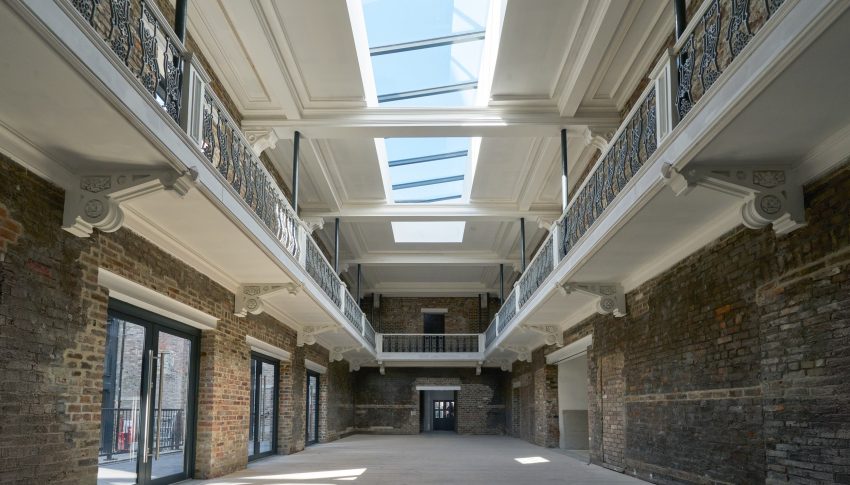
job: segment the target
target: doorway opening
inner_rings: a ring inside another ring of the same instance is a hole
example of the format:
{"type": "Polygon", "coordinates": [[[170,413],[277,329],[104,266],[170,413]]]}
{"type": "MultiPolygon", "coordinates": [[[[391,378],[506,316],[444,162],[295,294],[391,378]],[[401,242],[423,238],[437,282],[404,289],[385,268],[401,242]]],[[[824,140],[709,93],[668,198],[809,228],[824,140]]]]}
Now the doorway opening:
{"type": "Polygon", "coordinates": [[[320,375],[314,371],[308,370],[307,375],[306,421],[306,435],[305,440],[307,445],[311,445],[318,442],[319,434],[319,402],[320,380],[320,375]]]}
{"type": "Polygon", "coordinates": [[[566,450],[577,450],[584,451],[589,450],[588,400],[587,396],[588,386],[587,353],[583,353],[558,363],[558,399],[560,434],[560,448],[566,450]]]}
{"type": "Polygon", "coordinates": [[[200,331],[119,301],[111,300],[108,307],[106,349],[104,367],[100,446],[98,457],[98,485],[139,484],[166,484],[189,479],[193,466],[195,407],[197,392],[198,343],[200,331]]]}
{"type": "Polygon", "coordinates": [[[249,461],[274,454],[277,442],[276,429],[277,431],[278,401],[279,362],[275,360],[256,353],[251,353],[251,386],[248,455],[249,461]]]}
{"type": "Polygon", "coordinates": [[[422,390],[420,393],[420,432],[448,431],[453,432],[457,432],[457,391],[451,390],[422,390]]]}

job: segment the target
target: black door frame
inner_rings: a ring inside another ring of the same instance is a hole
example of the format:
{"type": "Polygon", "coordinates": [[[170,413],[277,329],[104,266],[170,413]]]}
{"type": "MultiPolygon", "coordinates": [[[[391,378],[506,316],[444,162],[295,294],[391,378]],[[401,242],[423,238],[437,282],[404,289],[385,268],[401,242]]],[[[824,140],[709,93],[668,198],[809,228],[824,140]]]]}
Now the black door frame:
{"type": "MultiPolygon", "coordinates": [[[[255,360],[259,362],[258,368],[262,371],[262,363],[271,364],[274,368],[273,376],[274,382],[274,392],[273,405],[274,409],[272,427],[273,427],[272,444],[270,451],[259,453],[260,444],[258,434],[258,420],[254,423],[255,427],[254,432],[254,440],[249,446],[254,445],[254,453],[249,455],[248,462],[272,455],[276,453],[278,442],[278,416],[280,411],[279,406],[279,397],[280,361],[256,352],[251,351],[251,365],[254,365],[255,360]]],[[[250,412],[255,416],[259,416],[259,403],[257,398],[259,393],[259,382],[255,382],[255,393],[250,397],[254,405],[250,412]]],[[[258,381],[262,373],[254,375],[258,381]]],[[[249,427],[251,426],[249,416],[249,427]]]]}
{"type": "Polygon", "coordinates": [[[319,427],[320,405],[321,379],[321,375],[317,372],[308,369],[306,373],[307,382],[305,382],[306,393],[305,406],[305,446],[316,444],[319,440],[319,427]],[[314,423],[314,440],[309,440],[309,417],[310,409],[309,405],[310,401],[309,377],[315,377],[316,381],[314,423]]]}
{"type": "MultiPolygon", "coordinates": [[[[184,469],[182,473],[151,480],[152,461],[145,463],[137,456],[137,484],[146,485],[163,485],[193,478],[196,455],[196,448],[195,444],[197,423],[200,354],[199,350],[200,330],[122,301],[110,298],[108,302],[107,314],[145,328],[145,350],[142,354],[141,385],[140,402],[147,403],[149,389],[147,385],[150,370],[152,377],[157,375],[157,359],[149,363],[148,350],[158,348],[158,338],[160,331],[189,340],[191,344],[190,366],[188,379],[187,400],[186,434],[184,438],[184,469]]],[[[146,422],[147,412],[140,412],[139,429],[143,432],[137,433],[137,448],[141,455],[144,442],[144,435],[153,436],[153,422],[146,422]]],[[[150,405],[153,409],[155,396],[151,396],[150,405]]]]}

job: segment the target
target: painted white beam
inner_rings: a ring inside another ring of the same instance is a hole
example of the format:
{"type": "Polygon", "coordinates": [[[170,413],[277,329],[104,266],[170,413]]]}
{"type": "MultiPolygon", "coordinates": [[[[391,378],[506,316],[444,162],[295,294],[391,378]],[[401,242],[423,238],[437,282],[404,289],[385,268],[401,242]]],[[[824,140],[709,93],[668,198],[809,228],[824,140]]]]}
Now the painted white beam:
{"type": "Polygon", "coordinates": [[[431,265],[474,266],[489,266],[496,267],[500,264],[511,265],[517,262],[518,258],[509,258],[499,257],[496,253],[483,251],[458,251],[454,252],[394,254],[390,253],[370,253],[362,257],[344,261],[353,266],[360,264],[367,267],[382,266],[431,265]]]}
{"type": "Polygon", "coordinates": [[[477,205],[473,203],[461,205],[457,204],[453,205],[428,204],[424,205],[391,205],[386,204],[354,205],[343,206],[338,212],[324,211],[303,211],[301,217],[318,217],[328,219],[338,217],[343,220],[392,220],[396,221],[407,220],[438,220],[442,219],[463,220],[469,219],[498,221],[505,220],[518,220],[521,216],[533,221],[536,217],[551,218],[559,218],[561,214],[560,206],[556,205],[542,209],[533,209],[526,211],[522,211],[511,205],[477,205]]]}
{"type": "Polygon", "coordinates": [[[243,130],[253,127],[275,127],[279,135],[291,137],[296,129],[309,138],[346,138],[415,136],[419,137],[460,136],[498,136],[503,137],[558,136],[560,129],[566,127],[575,127],[577,133],[587,126],[607,126],[620,124],[619,113],[613,112],[595,113],[591,116],[562,117],[551,108],[524,110],[487,107],[483,108],[400,109],[366,108],[327,110],[311,113],[307,111],[302,119],[294,120],[277,117],[260,117],[247,115],[242,121],[243,130]]]}

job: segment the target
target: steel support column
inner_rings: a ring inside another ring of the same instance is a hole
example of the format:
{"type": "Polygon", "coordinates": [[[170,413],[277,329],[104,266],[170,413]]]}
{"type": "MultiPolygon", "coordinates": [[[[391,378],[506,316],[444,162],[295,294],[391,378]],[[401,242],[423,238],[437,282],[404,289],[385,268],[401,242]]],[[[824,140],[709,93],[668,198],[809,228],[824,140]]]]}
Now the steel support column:
{"type": "Polygon", "coordinates": [[[175,13],[174,30],[179,40],[185,43],[187,9],[189,0],[176,0],[175,9],[175,13]]]}
{"type": "Polygon", "coordinates": [[[298,215],[298,179],[299,157],[300,135],[300,131],[294,131],[294,140],[292,180],[292,208],[296,215],[298,215]]]}
{"type": "Polygon", "coordinates": [[[567,141],[567,130],[562,128],[561,133],[562,177],[561,176],[562,193],[562,211],[566,211],[569,199],[568,186],[568,164],[567,141]]]}
{"type": "Polygon", "coordinates": [[[340,219],[335,217],[334,247],[334,270],[337,275],[339,275],[339,229],[340,219]]]}
{"type": "Polygon", "coordinates": [[[524,274],[526,270],[526,246],[525,225],[525,221],[524,217],[520,219],[520,249],[521,265],[522,273],[524,274]]]}

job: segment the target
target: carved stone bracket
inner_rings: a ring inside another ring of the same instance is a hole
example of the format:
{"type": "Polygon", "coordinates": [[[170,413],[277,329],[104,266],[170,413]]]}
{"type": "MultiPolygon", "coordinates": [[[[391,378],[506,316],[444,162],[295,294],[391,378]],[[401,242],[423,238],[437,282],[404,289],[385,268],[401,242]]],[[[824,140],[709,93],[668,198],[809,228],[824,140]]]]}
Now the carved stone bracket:
{"type": "Polygon", "coordinates": [[[482,367],[484,363],[483,361],[478,361],[476,367],[476,376],[480,376],[482,371],[482,367]]]}
{"type": "Polygon", "coordinates": [[[509,345],[499,347],[503,350],[510,351],[516,353],[516,360],[523,362],[531,362],[531,352],[529,348],[524,346],[509,345]]]}
{"type": "Polygon", "coordinates": [[[585,143],[596,148],[601,152],[606,150],[611,139],[618,127],[587,127],[584,134],[585,143]]]}
{"type": "Polygon", "coordinates": [[[323,229],[324,225],[324,219],[320,217],[303,217],[302,221],[307,229],[311,234],[318,230],[323,229]]]}
{"type": "Polygon", "coordinates": [[[279,139],[274,130],[270,129],[261,129],[256,129],[247,130],[244,132],[247,139],[250,142],[252,149],[257,156],[260,156],[266,149],[274,149],[279,139]]]}
{"type": "Polygon", "coordinates": [[[538,216],[536,218],[536,222],[539,228],[550,232],[557,219],[552,217],[538,216]]]}
{"type": "Polygon", "coordinates": [[[362,364],[364,363],[357,359],[350,359],[349,362],[349,370],[350,372],[359,371],[361,367],[362,364]]]}
{"type": "Polygon", "coordinates": [[[358,350],[362,347],[358,346],[345,346],[347,347],[340,346],[336,346],[331,350],[330,355],[330,362],[336,362],[341,361],[345,358],[343,354],[350,351],[358,350]]]}
{"type": "Polygon", "coordinates": [[[774,231],[780,235],[789,233],[805,225],[805,218],[802,187],[787,169],[774,167],[743,167],[727,168],[709,167],[699,164],[689,164],[680,172],[668,164],[664,166],[663,174],[667,183],[677,196],[684,195],[698,185],[743,199],[741,214],[744,226],[753,229],[759,229],[772,224],[774,231]]]}
{"type": "Polygon", "coordinates": [[[66,191],[63,221],[63,229],[79,237],[89,237],[95,228],[105,232],[114,232],[122,226],[124,218],[123,211],[120,206],[124,202],[161,190],[170,191],[180,197],[185,196],[198,176],[198,172],[193,168],[184,173],[180,173],[173,170],[129,171],[110,174],[98,174],[81,176],[76,187],[66,191]]]}
{"type": "Polygon", "coordinates": [[[264,311],[262,297],[269,294],[284,290],[288,291],[290,295],[297,295],[303,285],[299,283],[291,282],[283,284],[259,284],[241,285],[238,289],[235,296],[235,306],[234,315],[241,317],[245,317],[248,313],[255,314],[259,314],[264,311]]]}
{"type": "Polygon", "coordinates": [[[543,334],[545,337],[545,345],[554,345],[561,347],[564,345],[563,340],[563,332],[555,325],[534,325],[525,323],[520,325],[520,328],[526,330],[543,334]]]}
{"type": "Polygon", "coordinates": [[[511,372],[512,370],[512,360],[510,359],[503,359],[495,361],[500,365],[500,369],[505,372],[511,372]]]}
{"type": "Polygon", "coordinates": [[[385,366],[383,362],[383,361],[378,360],[377,363],[379,366],[379,371],[380,375],[385,375],[385,366]]]}
{"type": "Polygon", "coordinates": [[[561,285],[561,293],[566,295],[577,291],[599,297],[597,304],[597,312],[604,315],[608,314],[612,314],[616,317],[622,317],[626,315],[626,303],[624,291],[620,284],[612,283],[565,283],[561,285]]]}
{"type": "Polygon", "coordinates": [[[297,339],[296,344],[299,348],[305,345],[312,345],[316,343],[316,336],[328,332],[335,332],[340,328],[335,325],[324,325],[322,326],[306,326],[297,332],[297,339]]]}

